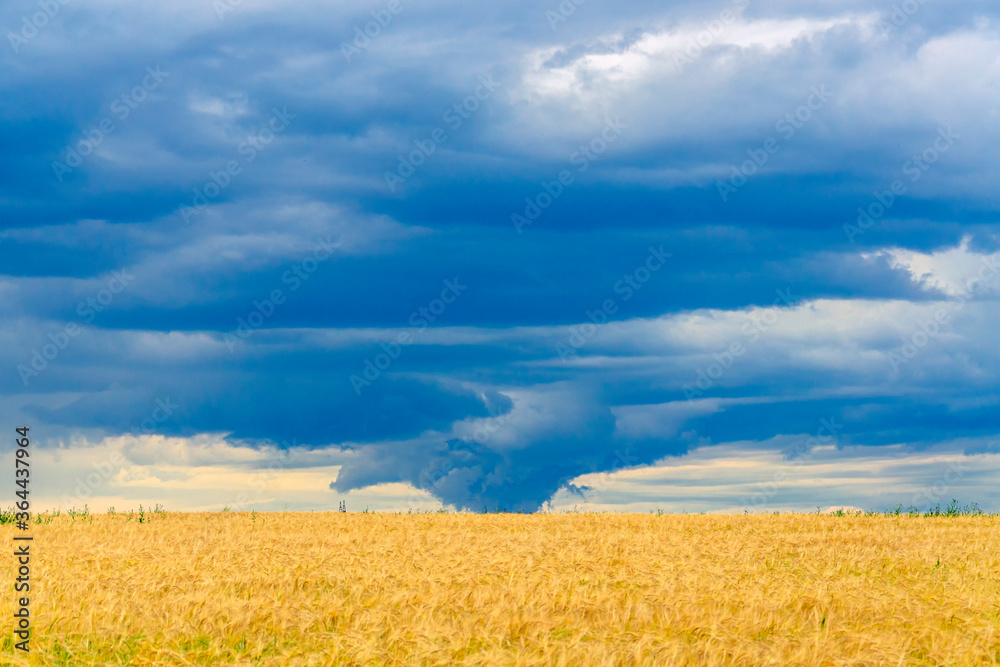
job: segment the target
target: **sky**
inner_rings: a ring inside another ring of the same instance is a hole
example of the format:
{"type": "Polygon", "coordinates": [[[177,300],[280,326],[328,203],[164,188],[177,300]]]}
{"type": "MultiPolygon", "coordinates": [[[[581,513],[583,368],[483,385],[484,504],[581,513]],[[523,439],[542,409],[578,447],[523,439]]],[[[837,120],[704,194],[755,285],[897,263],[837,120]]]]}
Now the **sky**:
{"type": "MultiPolygon", "coordinates": [[[[179,0],[173,2],[17,0],[0,8],[0,451],[9,462],[17,426],[31,427],[35,507],[127,508],[158,503],[170,510],[334,510],[430,510],[754,512],[947,504],[952,498],[1000,511],[1000,420],[996,332],[1000,323],[1000,232],[996,186],[1000,173],[1000,13],[994,2],[726,0],[722,2],[457,1],[179,0]]],[[[13,499],[13,476],[0,490],[13,499]]]]}

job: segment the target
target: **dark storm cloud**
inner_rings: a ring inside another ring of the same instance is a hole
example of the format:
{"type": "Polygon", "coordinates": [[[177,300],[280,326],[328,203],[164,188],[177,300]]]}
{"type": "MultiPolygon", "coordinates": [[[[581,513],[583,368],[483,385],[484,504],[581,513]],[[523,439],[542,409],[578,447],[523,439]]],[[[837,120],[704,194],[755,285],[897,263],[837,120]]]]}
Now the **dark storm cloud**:
{"type": "Polygon", "coordinates": [[[65,6],[23,44],[17,38],[36,3],[8,3],[0,12],[0,115],[0,303],[4,394],[38,393],[26,414],[55,428],[126,433],[167,395],[180,407],[155,430],[173,436],[225,431],[240,440],[354,448],[334,487],[342,491],[387,481],[406,481],[458,506],[535,509],[578,475],[685,453],[694,444],[814,433],[819,418],[843,418],[843,443],[929,445],[956,437],[982,438],[997,430],[990,403],[971,405],[974,395],[994,395],[988,293],[898,374],[883,359],[907,332],[875,309],[842,312],[849,326],[833,337],[801,322],[754,349],[705,396],[748,402],[664,419],[662,431],[628,433],[624,420],[684,400],[684,388],[738,332],[713,347],[681,326],[692,313],[714,320],[773,304],[777,289],[795,295],[783,308],[828,317],[823,300],[906,304],[915,312],[945,298],[941,285],[923,283],[881,251],[896,247],[929,253],[968,241],[971,252],[996,252],[996,107],[997,15],[991,2],[920,8],[895,18],[892,2],[752,2],[704,47],[687,50],[712,21],[745,2],[584,4],[558,21],[559,3],[410,3],[385,22],[385,4],[244,2],[219,16],[211,3],[191,0],[155,8],[115,2],[65,6]],[[359,394],[350,381],[403,330],[416,338],[359,394]],[[556,350],[610,298],[606,326],[567,363],[556,350]],[[861,236],[843,231],[899,178],[907,186],[861,236]],[[277,289],[284,298],[234,351],[224,341],[277,289]],[[912,165],[949,126],[961,138],[918,173],[912,165]],[[447,279],[468,287],[433,320],[420,312],[433,307],[447,279]],[[638,288],[629,287],[652,249],[672,256],[638,288]],[[484,443],[473,439],[474,423],[506,420],[484,443]],[[374,15],[385,23],[370,40],[353,41],[374,15]],[[323,242],[337,247],[312,270],[307,263],[323,242]],[[748,168],[771,138],[780,149],[748,168]],[[121,272],[134,277],[112,294],[107,286],[121,272]],[[533,218],[518,233],[515,214],[533,218]],[[553,192],[564,171],[572,182],[553,192]],[[622,130],[607,142],[609,122],[622,130]]]}

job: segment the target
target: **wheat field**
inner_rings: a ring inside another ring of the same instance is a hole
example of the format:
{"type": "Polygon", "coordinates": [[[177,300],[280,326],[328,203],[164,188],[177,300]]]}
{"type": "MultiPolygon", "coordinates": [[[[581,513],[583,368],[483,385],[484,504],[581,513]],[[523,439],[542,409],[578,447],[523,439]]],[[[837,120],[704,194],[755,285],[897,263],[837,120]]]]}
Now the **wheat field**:
{"type": "MultiPolygon", "coordinates": [[[[908,516],[512,514],[156,513],[139,522],[136,515],[61,516],[33,528],[32,601],[34,635],[30,660],[14,650],[10,632],[3,635],[2,663],[18,665],[772,665],[996,665],[1000,659],[1000,516],[928,518],[908,516]]],[[[3,560],[2,617],[12,618],[14,566],[10,557],[3,560]]],[[[0,526],[5,544],[12,544],[13,527],[0,526]]]]}

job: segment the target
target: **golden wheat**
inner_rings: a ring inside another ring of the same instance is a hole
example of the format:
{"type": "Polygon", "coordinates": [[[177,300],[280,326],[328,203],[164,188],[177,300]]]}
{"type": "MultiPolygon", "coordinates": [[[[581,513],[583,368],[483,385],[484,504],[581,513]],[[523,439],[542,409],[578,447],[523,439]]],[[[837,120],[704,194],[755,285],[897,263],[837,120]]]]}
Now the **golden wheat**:
{"type": "MultiPolygon", "coordinates": [[[[413,515],[324,513],[164,514],[141,524],[126,516],[59,517],[50,524],[34,525],[32,665],[806,665],[996,665],[1000,659],[1000,517],[840,517],[809,515],[413,515]]],[[[6,591],[0,609],[9,626],[14,607],[12,558],[6,558],[0,573],[6,591]]],[[[28,664],[5,629],[3,664],[28,664]]],[[[8,545],[15,530],[5,524],[0,533],[8,545]]]]}

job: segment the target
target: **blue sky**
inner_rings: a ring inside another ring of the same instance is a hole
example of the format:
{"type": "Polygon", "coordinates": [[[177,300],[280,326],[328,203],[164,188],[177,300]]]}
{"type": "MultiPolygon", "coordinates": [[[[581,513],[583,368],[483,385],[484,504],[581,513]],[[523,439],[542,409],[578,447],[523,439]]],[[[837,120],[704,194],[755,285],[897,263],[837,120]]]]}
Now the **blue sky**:
{"type": "Polygon", "coordinates": [[[0,429],[30,424],[39,447],[36,492],[51,506],[164,504],[171,509],[328,509],[345,497],[350,509],[450,508],[753,511],[847,505],[869,508],[961,500],[1000,510],[997,324],[1000,247],[995,184],[1000,173],[1000,22],[994,2],[716,2],[369,2],[182,0],[168,4],[43,0],[0,7],[0,140],[0,328],[0,429]]]}

